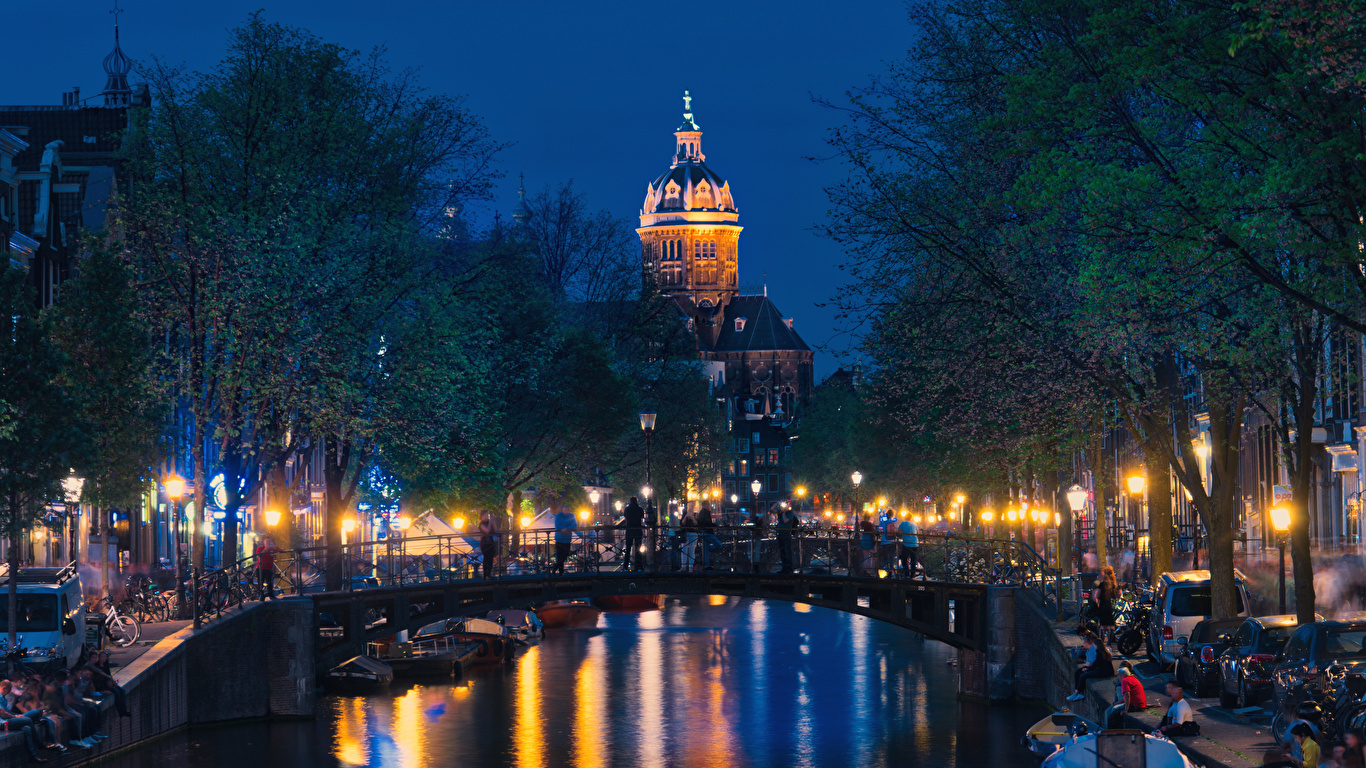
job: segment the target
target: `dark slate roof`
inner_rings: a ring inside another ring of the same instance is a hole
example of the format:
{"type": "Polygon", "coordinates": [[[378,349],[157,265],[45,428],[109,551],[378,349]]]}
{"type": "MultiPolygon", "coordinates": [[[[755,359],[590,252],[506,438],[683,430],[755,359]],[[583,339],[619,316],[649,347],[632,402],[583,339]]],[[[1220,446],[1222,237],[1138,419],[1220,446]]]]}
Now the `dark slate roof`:
{"type": "Polygon", "coordinates": [[[120,147],[120,133],[127,128],[127,108],[83,107],[56,107],[0,106],[0,126],[21,126],[29,129],[26,135],[21,137],[30,147],[15,158],[15,166],[20,170],[37,170],[46,145],[55,140],[62,140],[61,158],[64,165],[105,164],[120,147]]]}
{"type": "Polygon", "coordinates": [[[687,187],[686,179],[691,178],[694,188],[704,179],[708,180],[718,191],[725,183],[721,177],[701,162],[685,162],[675,166],[658,177],[652,185],[656,190],[664,185],[670,178],[681,188],[687,187]]]}
{"type": "Polygon", "coordinates": [[[718,352],[737,351],[786,351],[790,350],[811,351],[809,347],[794,330],[789,328],[777,307],[765,296],[736,296],[727,303],[723,324],[712,351],[718,352]],[[735,331],[735,318],[743,317],[747,320],[742,331],[735,331]]]}

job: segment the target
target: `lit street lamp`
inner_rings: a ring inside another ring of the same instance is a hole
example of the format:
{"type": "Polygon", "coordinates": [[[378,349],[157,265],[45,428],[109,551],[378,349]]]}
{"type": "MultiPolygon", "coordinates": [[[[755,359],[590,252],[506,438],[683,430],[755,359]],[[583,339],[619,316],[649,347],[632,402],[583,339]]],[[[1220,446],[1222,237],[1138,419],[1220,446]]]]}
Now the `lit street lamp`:
{"type": "Polygon", "coordinates": [[[762,483],[757,477],[751,481],[750,485],[754,498],[754,510],[751,514],[751,519],[757,519],[756,515],[760,509],[760,505],[759,496],[762,490],[762,483]]]}
{"type": "Polygon", "coordinates": [[[645,433],[647,446],[647,460],[645,481],[645,486],[642,490],[646,500],[646,515],[647,521],[657,519],[650,513],[653,508],[650,500],[651,482],[652,436],[656,425],[657,413],[653,411],[643,411],[638,414],[642,431],[645,433]]]}
{"type": "Polygon", "coordinates": [[[1285,559],[1285,546],[1288,529],[1291,521],[1290,510],[1283,506],[1277,506],[1270,511],[1272,525],[1277,534],[1279,546],[1279,567],[1278,571],[1279,591],[1279,614],[1286,614],[1285,559]]]}
{"type": "Polygon", "coordinates": [[[862,513],[861,504],[861,487],[863,480],[862,472],[856,471],[851,474],[851,479],[855,492],[854,524],[856,527],[859,517],[862,513]]]}
{"type": "Polygon", "coordinates": [[[184,619],[187,612],[187,602],[184,587],[186,575],[183,569],[183,561],[180,555],[180,530],[181,524],[179,508],[179,503],[185,491],[185,481],[180,477],[173,475],[164,481],[164,488],[167,496],[171,501],[171,519],[173,523],[173,545],[175,549],[173,554],[176,572],[176,593],[179,618],[184,619]]]}

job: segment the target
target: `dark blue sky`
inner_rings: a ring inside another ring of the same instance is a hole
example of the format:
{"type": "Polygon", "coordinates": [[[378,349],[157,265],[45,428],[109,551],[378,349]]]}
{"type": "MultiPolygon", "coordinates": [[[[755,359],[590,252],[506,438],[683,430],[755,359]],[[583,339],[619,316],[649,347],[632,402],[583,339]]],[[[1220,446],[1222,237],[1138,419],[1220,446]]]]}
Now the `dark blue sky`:
{"type": "MultiPolygon", "coordinates": [[[[902,57],[913,36],[902,0],[691,3],[429,2],[219,0],[121,0],[123,49],[134,59],[155,55],[200,70],[213,66],[222,55],[226,28],[241,24],[253,10],[263,8],[268,19],[303,27],[328,40],[363,51],[384,44],[395,68],[420,67],[422,82],[432,90],[464,95],[498,140],[515,144],[502,156],[498,208],[510,211],[521,171],[533,190],[572,179],[593,204],[636,223],[646,184],[667,167],[673,147],[671,132],[681,121],[681,91],[689,88],[709,165],[730,182],[741,215],[740,280],[743,285],[768,284],[769,294],[810,344],[844,349],[849,339],[838,335],[833,309],[817,307],[843,280],[840,249],[811,230],[824,219],[829,205],[823,189],[844,174],[838,163],[810,163],[804,157],[824,155],[826,130],[841,118],[811,102],[812,94],[835,99],[902,57]]],[[[100,63],[112,43],[112,0],[12,0],[5,4],[6,45],[0,51],[0,104],[60,104],[60,93],[79,84],[84,95],[96,93],[104,85],[100,63]]],[[[818,351],[817,377],[833,372],[838,360],[818,351]]]]}

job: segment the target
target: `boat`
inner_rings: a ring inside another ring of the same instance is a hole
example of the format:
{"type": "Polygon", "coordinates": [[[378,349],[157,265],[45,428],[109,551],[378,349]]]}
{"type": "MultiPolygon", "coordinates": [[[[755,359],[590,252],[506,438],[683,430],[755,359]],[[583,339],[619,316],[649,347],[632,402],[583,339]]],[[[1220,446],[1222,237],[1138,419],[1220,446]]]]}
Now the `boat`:
{"type": "Polygon", "coordinates": [[[1022,740],[1023,745],[1033,753],[1041,758],[1054,753],[1060,746],[1071,741],[1073,737],[1097,732],[1101,730],[1097,724],[1066,709],[1064,709],[1043,718],[1028,729],[1022,740]]]}
{"type": "Polygon", "coordinates": [[[546,628],[595,627],[602,610],[588,601],[581,600],[566,600],[555,600],[540,606],[536,612],[546,628]]]}
{"type": "Polygon", "coordinates": [[[619,596],[601,596],[593,599],[593,604],[604,610],[635,612],[653,610],[657,610],[662,607],[663,595],[621,595],[619,596]]]}
{"type": "Polygon", "coordinates": [[[377,659],[366,656],[355,656],[332,668],[325,674],[325,681],[328,686],[340,691],[355,692],[364,692],[387,686],[393,681],[394,670],[387,664],[377,659]]]}
{"type": "Polygon", "coordinates": [[[503,626],[518,640],[524,642],[528,640],[543,637],[544,633],[544,626],[542,621],[535,612],[527,610],[511,609],[489,611],[484,618],[503,626]]]}
{"type": "Polygon", "coordinates": [[[1146,768],[1198,768],[1169,739],[1134,729],[1110,729],[1077,737],[1064,744],[1043,760],[1042,768],[1112,768],[1116,766],[1142,766],[1146,768]]]}
{"type": "Polygon", "coordinates": [[[489,664],[512,660],[514,646],[513,637],[508,628],[494,621],[478,618],[457,617],[444,620],[422,627],[413,638],[413,642],[421,642],[442,638],[468,643],[479,643],[477,654],[463,660],[463,665],[489,664]]]}

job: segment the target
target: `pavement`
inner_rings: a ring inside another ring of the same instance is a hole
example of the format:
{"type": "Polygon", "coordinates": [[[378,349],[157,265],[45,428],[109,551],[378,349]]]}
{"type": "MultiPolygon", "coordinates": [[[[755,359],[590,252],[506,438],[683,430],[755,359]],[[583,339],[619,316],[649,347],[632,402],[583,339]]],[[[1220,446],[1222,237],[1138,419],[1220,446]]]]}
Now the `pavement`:
{"type": "Polygon", "coordinates": [[[177,631],[191,625],[192,621],[172,621],[141,624],[141,628],[139,640],[131,646],[123,648],[113,645],[106,646],[110,656],[111,669],[126,667],[145,653],[158,642],[177,631]]]}
{"type": "MultiPolygon", "coordinates": [[[[1172,739],[1192,760],[1206,768],[1253,768],[1264,765],[1263,756],[1271,750],[1281,752],[1270,732],[1273,701],[1267,700],[1260,706],[1237,711],[1219,706],[1218,697],[1198,698],[1187,695],[1201,729],[1199,737],[1179,737],[1172,739]]],[[[1157,727],[1171,702],[1165,691],[1165,684],[1174,678],[1173,672],[1163,672],[1143,654],[1131,656],[1115,656],[1116,668],[1122,660],[1130,660],[1145,688],[1149,706],[1144,712],[1128,714],[1126,726],[1151,731],[1157,727]]],[[[1099,712],[1114,702],[1114,680],[1099,680],[1091,683],[1087,702],[1099,712]]],[[[1054,625],[1066,645],[1077,645],[1074,622],[1054,625]]]]}

